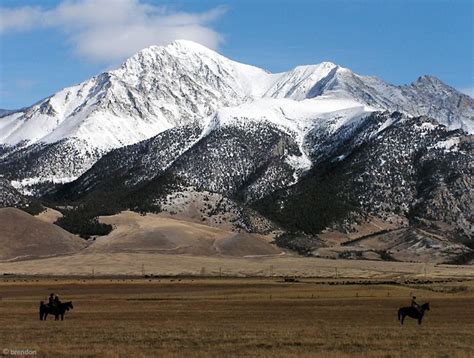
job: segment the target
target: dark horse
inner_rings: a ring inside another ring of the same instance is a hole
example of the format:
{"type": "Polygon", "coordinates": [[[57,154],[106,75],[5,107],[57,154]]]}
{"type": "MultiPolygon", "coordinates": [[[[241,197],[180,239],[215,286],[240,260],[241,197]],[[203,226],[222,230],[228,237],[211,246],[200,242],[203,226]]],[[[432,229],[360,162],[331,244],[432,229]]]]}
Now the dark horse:
{"type": "Polygon", "coordinates": [[[66,311],[73,309],[73,305],[71,301],[62,303],[59,303],[59,305],[55,307],[50,307],[49,305],[45,305],[43,301],[41,301],[39,311],[40,320],[46,320],[49,313],[50,314],[55,316],[55,320],[59,320],[59,317],[61,317],[61,320],[64,320],[64,316],[66,311]]]}
{"type": "Polygon", "coordinates": [[[403,307],[398,310],[398,320],[401,321],[402,326],[406,316],[408,316],[412,318],[417,319],[420,326],[425,312],[430,310],[429,303],[426,303],[421,306],[419,310],[417,308],[413,307],[403,307]]]}

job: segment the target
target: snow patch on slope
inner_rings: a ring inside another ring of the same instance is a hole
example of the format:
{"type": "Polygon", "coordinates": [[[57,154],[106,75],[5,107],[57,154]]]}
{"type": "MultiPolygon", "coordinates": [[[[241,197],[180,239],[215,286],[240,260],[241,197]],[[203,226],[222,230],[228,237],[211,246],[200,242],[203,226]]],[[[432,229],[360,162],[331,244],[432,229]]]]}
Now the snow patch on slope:
{"type": "Polygon", "coordinates": [[[457,151],[459,150],[460,138],[458,137],[455,137],[439,142],[434,145],[434,148],[440,149],[444,149],[444,152],[450,152],[457,151]]]}
{"type": "Polygon", "coordinates": [[[304,147],[304,139],[307,132],[316,125],[330,127],[331,131],[335,131],[340,127],[350,121],[359,119],[367,115],[375,109],[361,104],[350,99],[340,99],[323,96],[299,101],[283,98],[263,98],[250,103],[245,103],[239,106],[222,108],[218,110],[216,116],[209,118],[203,133],[209,133],[218,127],[233,126],[245,127],[248,123],[257,122],[264,122],[273,124],[294,138],[299,147],[301,156],[292,156],[287,158],[287,162],[295,169],[295,181],[299,180],[297,175],[311,168],[311,161],[304,147]]]}

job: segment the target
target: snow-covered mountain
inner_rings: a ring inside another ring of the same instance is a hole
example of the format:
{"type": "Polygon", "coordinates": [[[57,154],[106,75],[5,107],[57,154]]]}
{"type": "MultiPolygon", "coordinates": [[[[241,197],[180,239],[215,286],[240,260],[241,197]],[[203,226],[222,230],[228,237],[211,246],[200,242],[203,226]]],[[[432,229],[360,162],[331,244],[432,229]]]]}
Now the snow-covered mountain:
{"type": "Polygon", "coordinates": [[[341,255],[360,255],[363,250],[369,257],[402,257],[392,242],[381,252],[364,251],[363,236],[387,232],[409,252],[443,249],[442,260],[473,252],[462,244],[473,245],[472,176],[474,101],[433,77],[422,76],[410,85],[394,86],[374,77],[363,77],[330,62],[297,67],[287,72],[275,74],[230,60],[200,45],[187,41],[177,41],[165,47],[152,46],[131,57],[119,69],[103,73],[78,85],[63,90],[25,109],[0,115],[0,206],[40,207],[32,196],[77,208],[64,214],[72,229],[96,230],[94,217],[113,213],[125,209],[192,213],[192,219],[220,225],[223,219],[237,230],[268,232],[276,228],[286,233],[277,240],[280,244],[305,253],[318,254],[324,244],[319,233],[329,230],[331,237],[361,238],[361,242],[348,241],[341,255]]]}
{"type": "Polygon", "coordinates": [[[119,69],[103,73],[75,86],[67,88],[25,109],[0,115],[0,170],[16,188],[25,192],[44,182],[61,183],[71,181],[85,172],[103,155],[111,150],[142,141],[172,128],[194,125],[202,129],[202,137],[221,127],[260,122],[270,123],[289,134],[299,145],[301,156],[287,159],[299,173],[312,165],[303,144],[305,136],[316,128],[324,128],[330,133],[349,121],[358,120],[374,110],[396,110],[409,115],[428,115],[452,129],[461,128],[468,132],[473,132],[474,101],[432,77],[421,77],[409,86],[393,86],[373,77],[360,76],[347,69],[328,62],[307,66],[299,66],[285,73],[272,74],[259,68],[232,61],[194,42],[179,40],[165,47],[152,46],[141,51],[127,60],[119,69]]]}
{"type": "Polygon", "coordinates": [[[13,145],[26,141],[30,144],[41,142],[52,143],[68,138],[76,138],[84,140],[93,146],[105,149],[115,148],[148,138],[172,127],[199,121],[215,112],[217,108],[240,104],[248,98],[260,97],[275,77],[260,69],[231,61],[204,47],[187,41],[178,41],[166,47],[153,46],[143,50],[126,61],[119,69],[101,74],[78,85],[63,90],[23,111],[4,117],[1,122],[1,140],[3,144],[13,145]]]}

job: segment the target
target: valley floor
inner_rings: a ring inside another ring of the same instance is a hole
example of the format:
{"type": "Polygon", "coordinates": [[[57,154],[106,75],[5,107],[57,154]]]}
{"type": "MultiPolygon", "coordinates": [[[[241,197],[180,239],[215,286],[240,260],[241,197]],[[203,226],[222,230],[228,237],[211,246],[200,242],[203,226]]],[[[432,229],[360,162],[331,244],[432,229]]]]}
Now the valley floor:
{"type": "Polygon", "coordinates": [[[428,263],[415,263],[384,261],[332,259],[292,256],[288,254],[279,255],[236,257],[218,256],[173,255],[157,253],[132,253],[124,252],[112,253],[90,252],[81,252],[71,255],[18,261],[0,262],[0,274],[31,275],[46,275],[65,276],[76,275],[88,277],[106,275],[116,276],[120,275],[141,276],[145,275],[166,276],[205,276],[256,277],[281,276],[315,277],[328,278],[381,278],[399,281],[415,278],[419,279],[434,278],[458,278],[462,279],[474,277],[474,265],[447,265],[428,263]]]}
{"type": "Polygon", "coordinates": [[[119,278],[107,279],[2,277],[0,281],[0,349],[8,355],[14,350],[28,350],[36,352],[36,356],[144,356],[216,356],[383,357],[472,357],[474,353],[474,285],[473,281],[436,283],[420,285],[373,285],[349,283],[342,285],[331,285],[327,280],[303,279],[298,283],[286,283],[280,278],[254,279],[229,279],[164,278],[144,279],[119,278]],[[64,322],[38,321],[38,302],[51,292],[58,293],[63,301],[73,300],[74,309],[67,314],[64,322]],[[430,301],[431,308],[421,326],[409,318],[402,327],[397,319],[397,308],[409,304],[412,293],[416,294],[420,302],[430,301]]]}

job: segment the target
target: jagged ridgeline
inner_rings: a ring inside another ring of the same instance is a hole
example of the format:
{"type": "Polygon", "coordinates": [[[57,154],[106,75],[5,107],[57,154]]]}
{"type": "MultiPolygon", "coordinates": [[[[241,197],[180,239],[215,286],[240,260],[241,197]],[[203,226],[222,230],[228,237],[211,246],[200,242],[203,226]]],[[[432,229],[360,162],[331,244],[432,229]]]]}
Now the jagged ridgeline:
{"type": "MultiPolygon", "coordinates": [[[[263,231],[281,230],[287,233],[278,243],[303,252],[310,252],[321,245],[320,234],[328,230],[349,233],[377,217],[398,230],[416,230],[416,237],[430,235],[462,243],[472,242],[472,141],[474,101],[433,77],[423,76],[410,85],[394,86],[373,77],[366,77],[329,62],[308,66],[299,66],[287,72],[275,74],[230,60],[200,45],[187,41],[178,41],[166,47],[151,46],[131,57],[119,69],[103,73],[75,86],[67,88],[28,108],[0,114],[0,205],[36,209],[39,202],[59,208],[65,215],[58,224],[85,237],[107,233],[113,228],[98,223],[97,216],[114,214],[126,208],[142,212],[180,209],[185,197],[213,198],[217,204],[201,203],[210,217],[218,212],[229,210],[236,230],[263,231]]],[[[414,236],[405,232],[401,238],[414,236]]]]}

